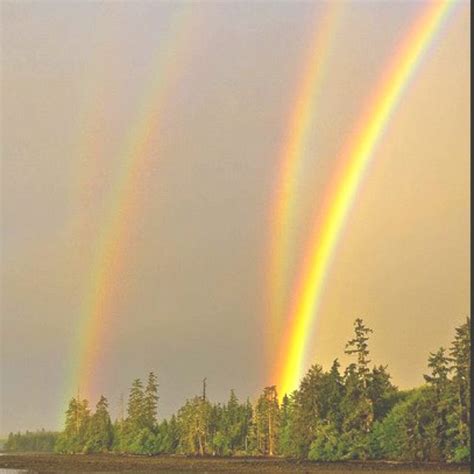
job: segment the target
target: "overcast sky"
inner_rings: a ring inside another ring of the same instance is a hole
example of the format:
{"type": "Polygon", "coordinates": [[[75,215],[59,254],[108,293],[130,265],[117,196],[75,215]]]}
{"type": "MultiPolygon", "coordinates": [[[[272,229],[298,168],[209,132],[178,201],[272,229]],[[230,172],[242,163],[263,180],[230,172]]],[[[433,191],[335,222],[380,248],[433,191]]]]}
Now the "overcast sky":
{"type": "MultiPolygon", "coordinates": [[[[240,398],[255,397],[268,381],[270,368],[261,351],[268,321],[264,301],[267,288],[269,225],[276,178],[294,101],[317,21],[326,5],[314,2],[53,2],[2,2],[1,37],[2,229],[2,400],[1,435],[17,429],[56,428],[66,399],[75,393],[66,380],[76,364],[77,335],[85,316],[81,312],[93,266],[94,249],[107,221],[108,196],[113,189],[127,133],[136,121],[137,109],[158,66],[167,90],[157,105],[158,121],[146,169],[134,194],[138,210],[127,221],[128,237],[120,274],[115,276],[119,295],[97,367],[96,389],[108,396],[113,414],[133,379],[157,371],[160,385],[160,416],[168,416],[200,389],[201,379],[207,377],[209,398],[223,402],[233,387],[240,398]],[[186,19],[176,19],[177,11],[186,10],[186,19]]],[[[329,272],[313,337],[315,360],[327,367],[335,357],[341,357],[355,318],[361,316],[374,331],[370,345],[373,363],[388,364],[394,383],[403,389],[421,384],[428,353],[450,343],[455,329],[469,314],[469,3],[459,2],[424,56],[380,142],[345,227],[329,272]]],[[[423,4],[414,2],[353,2],[344,3],[333,38],[298,191],[297,243],[303,243],[313,208],[321,200],[340,148],[355,123],[380,74],[423,4]]],[[[293,249],[295,266],[301,256],[302,246],[293,249]]]]}

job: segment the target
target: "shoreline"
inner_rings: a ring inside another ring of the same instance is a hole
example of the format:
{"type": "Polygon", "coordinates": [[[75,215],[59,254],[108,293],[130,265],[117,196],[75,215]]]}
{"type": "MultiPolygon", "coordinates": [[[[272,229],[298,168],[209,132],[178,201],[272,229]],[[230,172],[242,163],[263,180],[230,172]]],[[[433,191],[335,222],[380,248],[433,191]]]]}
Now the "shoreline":
{"type": "Polygon", "coordinates": [[[417,472],[469,472],[470,464],[451,464],[431,462],[421,463],[390,461],[368,461],[322,462],[300,461],[286,458],[270,457],[198,457],[175,455],[161,455],[153,456],[110,454],[74,454],[70,455],[47,453],[0,453],[0,468],[29,470],[34,473],[42,474],[60,472],[141,472],[145,473],[150,472],[232,472],[236,473],[257,472],[269,473],[275,472],[284,474],[288,473],[337,472],[390,472],[394,473],[417,472]]]}

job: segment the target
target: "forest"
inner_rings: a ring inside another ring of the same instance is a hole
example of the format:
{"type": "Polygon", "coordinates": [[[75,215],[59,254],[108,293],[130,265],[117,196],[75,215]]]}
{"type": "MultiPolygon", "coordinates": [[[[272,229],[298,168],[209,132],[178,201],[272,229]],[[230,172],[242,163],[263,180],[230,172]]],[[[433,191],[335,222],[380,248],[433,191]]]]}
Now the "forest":
{"type": "Polygon", "coordinates": [[[4,447],[5,451],[54,451],[58,453],[100,453],[109,452],[153,455],[164,454],[179,454],[203,456],[277,456],[318,461],[370,460],[470,462],[470,319],[455,329],[451,345],[429,354],[424,385],[405,392],[394,386],[386,366],[371,364],[368,341],[372,332],[359,317],[354,324],[354,337],[345,345],[345,353],[354,359],[344,370],[336,358],[328,372],[316,363],[308,371],[295,391],[279,400],[276,386],[265,387],[256,401],[240,401],[232,390],[226,403],[212,403],[204,392],[189,399],[170,419],[158,420],[158,378],[152,371],[144,383],[137,378],[131,385],[126,412],[113,422],[110,417],[107,398],[101,396],[93,412],[87,399],[72,398],[67,409],[64,430],[60,433],[42,431],[10,434],[4,447]]]}

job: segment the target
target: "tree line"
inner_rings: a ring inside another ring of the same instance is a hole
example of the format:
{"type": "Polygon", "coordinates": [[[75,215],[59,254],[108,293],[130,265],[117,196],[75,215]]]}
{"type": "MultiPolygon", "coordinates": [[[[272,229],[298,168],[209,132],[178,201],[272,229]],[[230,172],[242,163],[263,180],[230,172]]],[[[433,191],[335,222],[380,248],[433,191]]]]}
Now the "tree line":
{"type": "Polygon", "coordinates": [[[27,431],[23,433],[10,433],[2,448],[4,450],[14,452],[53,452],[59,435],[57,432],[46,431],[43,429],[35,432],[27,431]]]}
{"type": "MultiPolygon", "coordinates": [[[[113,422],[109,414],[107,399],[102,395],[93,413],[87,400],[74,398],[69,402],[64,430],[54,436],[54,451],[61,453],[86,453],[109,452],[144,454],[175,454],[229,456],[247,455],[280,456],[320,461],[384,459],[388,460],[470,462],[470,319],[456,329],[450,349],[441,348],[429,354],[424,386],[406,391],[399,390],[392,383],[386,365],[370,365],[368,340],[372,331],[359,317],[354,324],[354,337],[346,343],[345,353],[354,359],[343,371],[336,358],[328,372],[316,363],[308,371],[295,392],[284,396],[280,404],[276,386],[265,387],[255,403],[239,401],[233,389],[226,403],[211,403],[204,392],[189,399],[171,418],[157,421],[158,380],[152,371],[144,384],[139,378],[133,381],[129,395],[126,413],[113,422]]],[[[9,435],[5,450],[42,450],[26,440],[44,439],[47,446],[48,432],[31,433],[9,435]]]]}

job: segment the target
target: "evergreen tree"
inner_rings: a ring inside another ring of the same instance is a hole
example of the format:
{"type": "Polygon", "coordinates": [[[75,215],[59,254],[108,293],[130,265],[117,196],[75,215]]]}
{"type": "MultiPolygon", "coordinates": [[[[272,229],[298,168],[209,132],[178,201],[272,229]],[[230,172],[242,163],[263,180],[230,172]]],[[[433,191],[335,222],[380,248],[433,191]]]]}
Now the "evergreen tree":
{"type": "Polygon", "coordinates": [[[352,364],[346,369],[345,376],[345,394],[343,402],[344,424],[343,429],[345,434],[345,438],[351,446],[348,455],[355,458],[366,459],[368,454],[367,435],[371,430],[374,419],[374,410],[373,403],[369,395],[370,370],[368,366],[370,362],[369,358],[368,341],[368,334],[373,331],[365,326],[362,319],[357,318],[354,325],[355,337],[349,341],[346,345],[345,353],[350,355],[355,354],[357,357],[357,364],[352,364]]]}
{"type": "Polygon", "coordinates": [[[177,420],[179,429],[180,444],[179,448],[182,453],[188,454],[203,455],[207,453],[207,445],[211,407],[209,402],[201,397],[196,396],[192,400],[188,400],[186,403],[178,412],[177,420]]]}
{"type": "Polygon", "coordinates": [[[356,356],[356,361],[348,365],[341,376],[339,361],[335,360],[328,372],[316,364],[310,367],[297,389],[289,396],[285,396],[280,407],[275,386],[266,387],[254,406],[248,400],[242,405],[232,389],[226,404],[211,404],[204,395],[189,399],[174,417],[157,423],[158,383],[154,373],[150,372],[145,389],[139,378],[133,381],[129,396],[126,419],[122,416],[112,426],[105,397],[101,397],[91,417],[87,400],[72,399],[68,406],[64,431],[59,436],[45,431],[10,434],[5,446],[9,451],[48,450],[54,444],[56,451],[64,453],[105,452],[112,449],[119,452],[141,454],[177,453],[197,455],[281,455],[320,461],[331,461],[353,459],[387,459],[413,461],[468,461],[470,457],[470,377],[470,343],[469,320],[457,328],[448,356],[443,348],[428,356],[429,374],[424,376],[427,385],[407,392],[399,391],[391,382],[386,366],[378,365],[369,370],[368,336],[372,331],[358,318],[354,323],[355,335],[346,345],[345,353],[356,356]]]}
{"type": "Polygon", "coordinates": [[[126,422],[131,428],[137,431],[146,426],[147,422],[147,416],[145,401],[145,396],[141,380],[137,378],[133,381],[129,397],[127,411],[127,417],[126,422]]]}
{"type": "Polygon", "coordinates": [[[235,394],[234,390],[231,390],[229,400],[224,410],[224,414],[225,434],[228,439],[228,443],[230,452],[233,452],[241,446],[242,431],[241,418],[241,409],[236,395],[235,394]]]}
{"type": "Polygon", "coordinates": [[[255,410],[255,420],[257,444],[257,448],[260,453],[272,456],[276,453],[279,423],[279,407],[276,386],[270,386],[264,388],[263,394],[259,398],[255,410]]]}
{"type": "Polygon", "coordinates": [[[316,461],[335,461],[344,458],[344,450],[340,449],[344,447],[341,443],[340,434],[334,424],[329,421],[317,424],[314,440],[312,441],[308,455],[308,459],[316,461]]]}
{"type": "Polygon", "coordinates": [[[90,413],[87,400],[81,400],[74,398],[70,401],[66,414],[65,430],[60,434],[55,450],[62,453],[78,453],[84,450],[87,438],[88,427],[90,419],[90,413]]]}
{"type": "Polygon", "coordinates": [[[101,396],[99,401],[96,406],[96,411],[92,416],[88,428],[85,450],[87,452],[105,452],[111,449],[113,442],[113,426],[108,411],[108,404],[107,399],[103,396],[101,396]]]}
{"type": "Polygon", "coordinates": [[[466,322],[455,329],[455,337],[450,348],[450,360],[452,363],[454,394],[453,410],[450,416],[452,427],[449,434],[453,442],[452,452],[450,454],[450,458],[457,461],[470,461],[470,391],[471,387],[470,382],[471,363],[470,354],[471,341],[470,332],[470,318],[467,318],[466,322]]]}
{"type": "Polygon", "coordinates": [[[370,442],[371,452],[374,458],[408,461],[426,461],[434,458],[433,448],[436,441],[435,424],[436,414],[433,410],[434,401],[432,388],[423,387],[412,391],[404,396],[401,400],[382,421],[375,423],[370,442]]]}
{"type": "Polygon", "coordinates": [[[59,433],[42,430],[34,432],[25,431],[25,433],[10,433],[3,447],[6,452],[53,452],[55,448],[55,445],[58,439],[59,433]]]}
{"type": "Polygon", "coordinates": [[[344,395],[344,383],[339,371],[340,365],[337,358],[333,363],[329,372],[327,373],[320,372],[320,376],[319,387],[316,391],[319,400],[317,417],[315,417],[310,438],[311,443],[308,454],[308,458],[312,460],[325,461],[333,461],[341,458],[345,454],[343,439],[341,435],[343,421],[341,409],[341,405],[344,395]]]}
{"type": "Polygon", "coordinates": [[[368,348],[368,334],[374,332],[365,326],[361,318],[357,318],[354,325],[355,337],[349,341],[346,345],[345,353],[350,355],[353,354],[357,354],[357,365],[358,375],[364,389],[368,387],[369,373],[370,371],[368,367],[371,361],[368,358],[369,353],[368,348]]]}
{"type": "Polygon", "coordinates": [[[307,458],[311,444],[315,439],[318,425],[322,420],[324,402],[321,395],[324,382],[324,373],[322,367],[317,364],[313,364],[310,368],[302,380],[298,390],[293,393],[293,407],[290,420],[291,428],[291,443],[294,451],[294,455],[299,458],[307,458]]]}
{"type": "Polygon", "coordinates": [[[160,424],[158,428],[157,442],[157,446],[156,453],[175,454],[177,450],[179,443],[179,432],[176,418],[173,414],[169,421],[163,420],[160,424]]]}
{"type": "Polygon", "coordinates": [[[210,436],[212,440],[213,454],[224,455],[228,455],[245,449],[245,441],[247,426],[247,420],[245,414],[245,405],[240,405],[234,390],[231,390],[228,402],[223,407],[219,404],[212,406],[211,410],[210,427],[210,436]]]}
{"type": "Polygon", "coordinates": [[[396,403],[398,399],[398,390],[390,381],[390,375],[387,371],[387,367],[380,365],[373,368],[369,378],[368,387],[368,396],[373,407],[374,421],[377,421],[383,419],[396,403]]]}
{"type": "Polygon", "coordinates": [[[120,431],[116,433],[119,441],[114,445],[119,452],[124,452],[140,454],[151,454],[150,450],[152,446],[156,445],[155,435],[152,430],[148,425],[150,420],[147,416],[147,406],[145,400],[145,394],[141,380],[137,378],[133,382],[130,391],[127,408],[127,417],[120,425],[120,431]]]}
{"type": "Polygon", "coordinates": [[[246,402],[243,406],[242,411],[244,439],[243,442],[243,450],[245,454],[255,453],[257,448],[256,445],[256,438],[255,434],[256,432],[254,424],[254,410],[252,405],[249,399],[247,398],[246,402]]]}
{"type": "Polygon", "coordinates": [[[278,445],[278,452],[284,456],[291,456],[294,454],[294,450],[292,440],[292,427],[291,423],[292,415],[292,407],[291,402],[289,396],[285,394],[282,401],[280,408],[280,427],[278,445]]]}
{"type": "Polygon", "coordinates": [[[226,415],[226,409],[218,403],[218,404],[211,405],[209,417],[208,436],[208,447],[210,452],[214,455],[225,456],[231,453],[230,443],[231,441],[230,427],[226,415]]]}
{"type": "Polygon", "coordinates": [[[435,420],[436,457],[440,459],[446,459],[447,440],[448,430],[448,414],[449,400],[450,396],[449,391],[450,385],[448,377],[449,371],[449,361],[444,348],[440,348],[436,353],[430,353],[428,361],[428,366],[431,370],[431,375],[424,375],[425,380],[429,383],[434,390],[434,404],[433,409],[437,416],[435,420]]]}
{"type": "Polygon", "coordinates": [[[157,418],[158,392],[158,386],[157,379],[156,375],[152,372],[150,372],[148,378],[147,384],[144,393],[144,397],[143,401],[144,405],[143,409],[144,413],[144,423],[146,427],[152,430],[154,429],[157,423],[157,418]]]}
{"type": "Polygon", "coordinates": [[[445,392],[448,382],[449,366],[448,368],[449,360],[446,354],[446,350],[442,347],[435,353],[430,353],[428,361],[428,366],[432,371],[432,375],[424,375],[425,380],[429,383],[432,384],[435,389],[439,398],[445,392]]]}
{"type": "Polygon", "coordinates": [[[328,422],[332,423],[337,430],[340,431],[342,424],[342,417],[340,407],[340,405],[344,396],[344,384],[343,379],[339,371],[340,366],[339,361],[335,358],[329,372],[323,376],[322,385],[322,391],[321,396],[323,400],[322,411],[322,417],[325,418],[328,422]]]}

